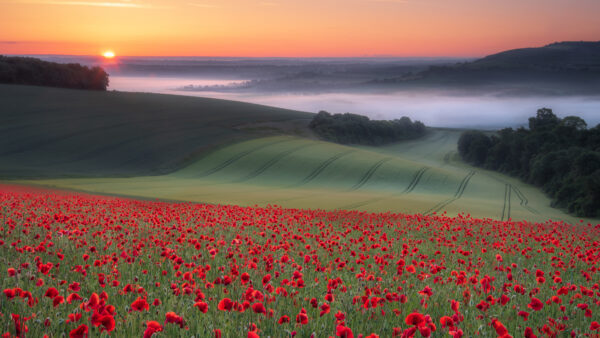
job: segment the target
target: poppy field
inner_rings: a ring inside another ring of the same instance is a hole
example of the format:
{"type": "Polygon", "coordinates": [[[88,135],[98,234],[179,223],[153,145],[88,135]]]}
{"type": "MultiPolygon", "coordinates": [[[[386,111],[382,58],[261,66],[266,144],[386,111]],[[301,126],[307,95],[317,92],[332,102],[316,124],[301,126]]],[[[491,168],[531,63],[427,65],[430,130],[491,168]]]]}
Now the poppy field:
{"type": "Polygon", "coordinates": [[[290,209],[275,206],[251,207],[135,200],[4,185],[0,187],[0,333],[5,337],[107,337],[431,337],[599,337],[600,331],[600,225],[581,222],[574,224],[552,221],[537,223],[475,219],[463,214],[453,217],[435,213],[431,215],[290,209]]]}

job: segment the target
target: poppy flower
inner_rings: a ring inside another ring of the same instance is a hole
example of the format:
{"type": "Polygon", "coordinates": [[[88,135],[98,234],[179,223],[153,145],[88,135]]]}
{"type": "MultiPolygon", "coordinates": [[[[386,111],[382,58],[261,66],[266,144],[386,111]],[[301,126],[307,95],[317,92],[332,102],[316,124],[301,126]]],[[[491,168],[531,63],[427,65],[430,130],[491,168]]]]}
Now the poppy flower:
{"type": "Polygon", "coordinates": [[[204,302],[200,301],[194,304],[194,307],[196,307],[203,313],[207,313],[208,309],[208,304],[204,302]]]}
{"type": "Polygon", "coordinates": [[[424,317],[422,314],[418,313],[414,312],[416,313],[412,313],[406,316],[405,321],[406,324],[409,325],[413,326],[417,326],[424,322],[424,317]]]}
{"type": "Polygon", "coordinates": [[[530,302],[527,306],[535,311],[539,311],[543,308],[544,304],[538,299],[534,297],[532,297],[530,302]]]}
{"type": "Polygon", "coordinates": [[[143,338],[150,338],[154,333],[163,331],[163,328],[158,322],[154,321],[147,321],[146,324],[146,328],[143,334],[143,338]]]}
{"type": "Polygon", "coordinates": [[[57,296],[59,295],[59,293],[57,289],[53,287],[51,287],[47,289],[44,295],[44,297],[47,297],[53,299],[57,296]]]}
{"type": "Polygon", "coordinates": [[[111,315],[104,315],[94,321],[93,324],[95,326],[100,327],[101,332],[105,332],[103,331],[109,332],[113,331],[115,328],[115,320],[113,316],[111,315]]]}
{"type": "Polygon", "coordinates": [[[176,324],[180,326],[180,328],[183,328],[185,326],[185,322],[182,317],[173,312],[167,312],[165,316],[165,323],[171,323],[176,324]]]}
{"type": "Polygon", "coordinates": [[[354,336],[352,330],[348,327],[346,327],[342,325],[338,325],[336,328],[336,335],[337,337],[346,338],[354,338],[354,336]]]}
{"type": "Polygon", "coordinates": [[[218,309],[222,311],[231,311],[231,310],[233,306],[233,302],[229,298],[225,298],[221,300],[218,305],[218,309]]]}
{"type": "Polygon", "coordinates": [[[78,327],[70,331],[69,336],[71,338],[87,338],[88,336],[88,327],[86,324],[82,324],[78,327]]]}
{"type": "Polygon", "coordinates": [[[145,298],[142,298],[138,296],[138,297],[131,305],[131,310],[136,311],[148,311],[149,309],[149,305],[146,300],[145,298]]]}
{"type": "Polygon", "coordinates": [[[53,307],[56,307],[61,304],[64,303],[64,297],[59,295],[57,296],[53,299],[53,307]]]}
{"type": "Polygon", "coordinates": [[[278,321],[278,324],[289,323],[290,321],[290,320],[289,316],[285,315],[284,315],[280,317],[278,321]]]}
{"type": "Polygon", "coordinates": [[[255,313],[261,313],[266,314],[266,310],[263,304],[264,303],[254,303],[253,305],[252,303],[252,308],[255,313]]]}
{"type": "Polygon", "coordinates": [[[16,293],[14,289],[4,289],[3,292],[4,294],[9,300],[14,298],[16,295],[16,293]]]}

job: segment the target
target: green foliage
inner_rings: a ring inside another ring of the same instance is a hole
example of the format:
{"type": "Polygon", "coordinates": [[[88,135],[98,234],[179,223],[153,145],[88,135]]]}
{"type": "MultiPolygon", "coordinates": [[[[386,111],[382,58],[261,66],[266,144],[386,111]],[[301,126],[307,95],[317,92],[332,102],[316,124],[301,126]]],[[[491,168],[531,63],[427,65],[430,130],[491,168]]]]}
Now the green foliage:
{"type": "Polygon", "coordinates": [[[425,125],[419,121],[412,122],[410,118],[406,117],[389,121],[371,120],[368,117],[350,113],[342,114],[331,114],[325,111],[320,111],[312,120],[309,127],[315,131],[318,135],[327,140],[343,144],[354,144],[379,145],[397,141],[417,138],[425,134],[425,125]]]}
{"type": "Polygon", "coordinates": [[[100,90],[104,91],[108,86],[109,81],[107,73],[100,67],[89,67],[78,64],[62,64],[43,61],[35,58],[25,57],[8,57],[0,55],[0,83],[32,85],[78,89],[100,90]]]}
{"type": "Polygon", "coordinates": [[[521,177],[528,182],[540,187],[553,198],[553,204],[579,216],[596,217],[600,216],[600,125],[587,130],[587,123],[579,117],[571,116],[560,119],[548,108],[538,109],[536,116],[529,119],[529,129],[520,128],[516,131],[510,128],[504,129],[490,137],[481,132],[469,131],[462,134],[458,143],[458,149],[462,158],[471,164],[521,177]]]}

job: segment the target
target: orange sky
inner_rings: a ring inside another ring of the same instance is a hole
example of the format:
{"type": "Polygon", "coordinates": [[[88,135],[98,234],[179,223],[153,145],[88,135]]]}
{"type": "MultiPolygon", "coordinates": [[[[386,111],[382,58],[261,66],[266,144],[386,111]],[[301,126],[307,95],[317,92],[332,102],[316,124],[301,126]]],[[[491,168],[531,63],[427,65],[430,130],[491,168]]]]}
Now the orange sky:
{"type": "Polygon", "coordinates": [[[96,55],[111,48],[117,55],[196,56],[479,56],[507,49],[540,45],[563,40],[600,40],[600,0],[291,0],[0,0],[0,54],[75,54],[96,55]]]}

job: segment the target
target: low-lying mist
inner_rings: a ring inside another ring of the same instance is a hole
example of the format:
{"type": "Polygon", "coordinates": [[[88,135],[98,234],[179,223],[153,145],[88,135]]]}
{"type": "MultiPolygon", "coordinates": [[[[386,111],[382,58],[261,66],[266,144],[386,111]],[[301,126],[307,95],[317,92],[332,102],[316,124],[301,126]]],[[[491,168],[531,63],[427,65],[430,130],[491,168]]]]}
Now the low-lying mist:
{"type": "Polygon", "coordinates": [[[356,91],[316,94],[318,93],[244,92],[191,91],[184,90],[184,86],[225,86],[232,83],[242,83],[245,79],[233,80],[224,80],[220,78],[146,77],[113,75],[110,79],[110,90],[135,91],[208,97],[249,102],[316,113],[321,110],[337,113],[351,112],[368,116],[375,119],[393,119],[407,116],[414,120],[420,120],[429,126],[440,127],[463,128],[494,129],[527,125],[527,118],[536,114],[537,109],[544,107],[550,108],[560,117],[576,115],[585,119],[590,127],[600,123],[600,96],[581,96],[515,95],[475,92],[467,90],[404,90],[361,93],[356,91]]]}

